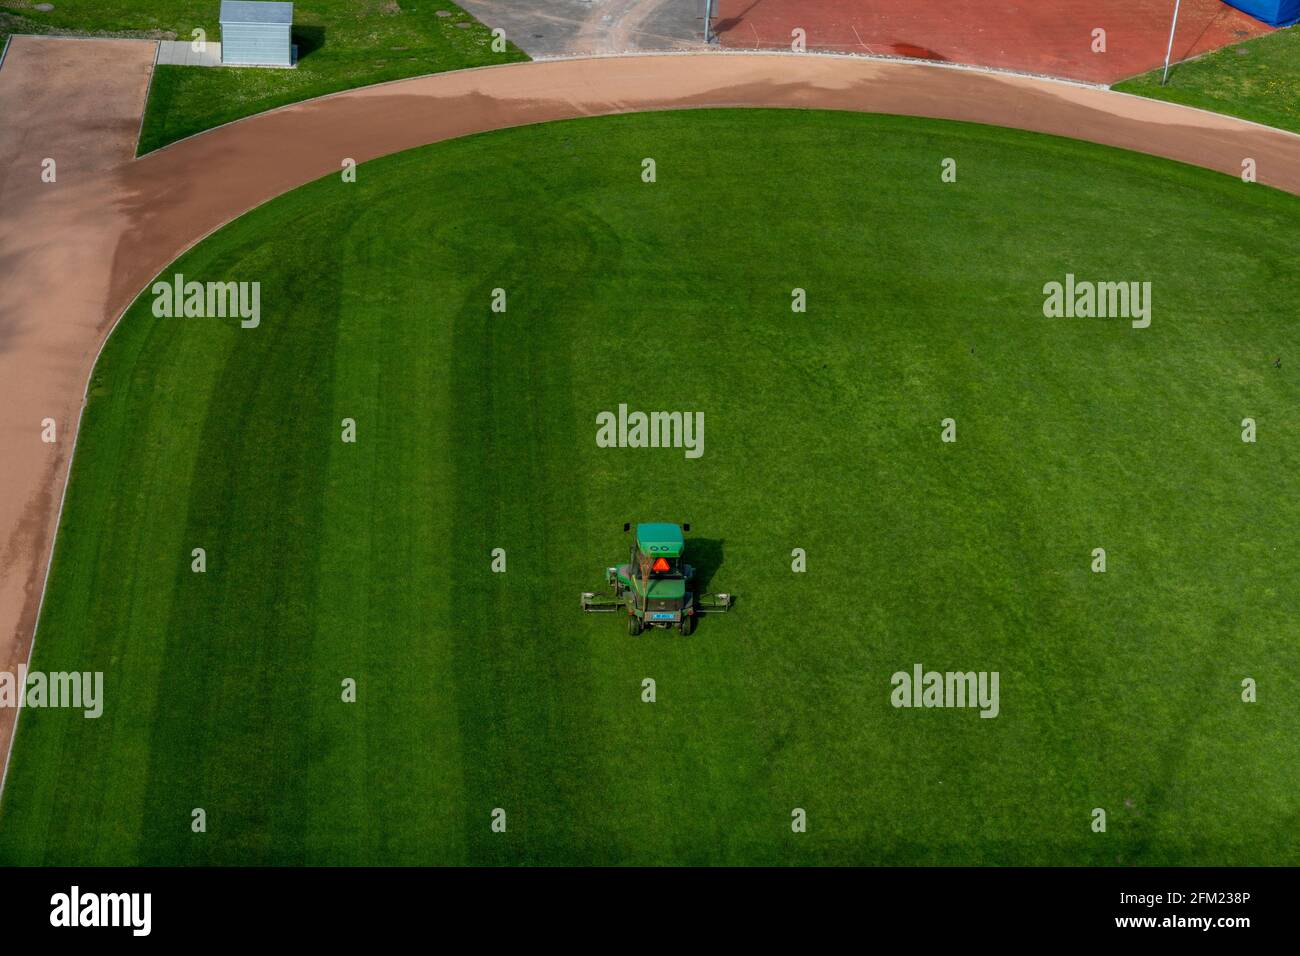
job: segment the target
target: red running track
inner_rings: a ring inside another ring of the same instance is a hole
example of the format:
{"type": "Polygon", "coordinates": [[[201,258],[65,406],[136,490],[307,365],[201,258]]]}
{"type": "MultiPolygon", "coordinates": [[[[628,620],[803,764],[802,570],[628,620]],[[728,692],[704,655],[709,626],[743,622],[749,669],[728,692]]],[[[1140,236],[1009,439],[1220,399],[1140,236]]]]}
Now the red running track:
{"type": "MultiPolygon", "coordinates": [[[[910,57],[992,67],[1107,84],[1162,66],[1168,41],[1175,0],[848,0],[716,0],[715,31],[724,46],[738,48],[790,49],[792,29],[805,29],[808,49],[910,57]],[[1093,53],[1093,29],[1106,30],[1106,53],[1093,53]]],[[[1217,0],[1183,0],[1173,51],[1175,62],[1270,31],[1266,25],[1217,0]]]]}

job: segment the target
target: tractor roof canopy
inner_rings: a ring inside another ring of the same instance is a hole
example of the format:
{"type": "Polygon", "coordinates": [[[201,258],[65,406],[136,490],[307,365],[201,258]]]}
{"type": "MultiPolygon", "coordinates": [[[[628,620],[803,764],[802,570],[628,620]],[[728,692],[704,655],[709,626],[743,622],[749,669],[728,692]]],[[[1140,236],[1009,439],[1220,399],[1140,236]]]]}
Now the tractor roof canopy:
{"type": "Polygon", "coordinates": [[[684,537],[679,525],[668,523],[649,523],[638,525],[636,531],[637,546],[644,553],[654,556],[679,557],[684,549],[684,537]]]}

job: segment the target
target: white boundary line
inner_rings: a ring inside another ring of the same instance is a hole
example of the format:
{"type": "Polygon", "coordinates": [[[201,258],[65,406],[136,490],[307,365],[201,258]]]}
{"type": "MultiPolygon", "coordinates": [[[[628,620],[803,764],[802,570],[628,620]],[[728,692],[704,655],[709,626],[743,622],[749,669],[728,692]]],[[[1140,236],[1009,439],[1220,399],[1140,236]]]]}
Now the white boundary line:
{"type": "Polygon", "coordinates": [[[631,51],[620,53],[550,56],[521,61],[416,75],[324,94],[280,106],[218,125],[171,142],[143,156],[135,157],[137,161],[191,139],[257,116],[267,115],[302,105],[348,95],[358,90],[378,88],[441,76],[470,74],[483,71],[521,68],[528,65],[589,60],[661,57],[743,57],[768,56],[794,58],[841,59],[899,64],[911,68],[961,71],[986,75],[996,78],[1028,79],[1059,86],[1102,92],[1143,102],[1160,104],[1173,109],[1191,111],[1234,123],[1240,123],[1288,136],[1300,136],[1295,132],[1248,119],[1199,107],[1117,90],[1105,84],[969,64],[927,60],[889,55],[834,52],[810,52],[798,54],[782,50],[718,50],[711,48],[696,50],[631,51]]]}
{"type": "Polygon", "coordinates": [[[29,39],[48,40],[60,40],[91,41],[100,42],[105,41],[138,42],[145,42],[158,43],[158,40],[148,37],[101,36],[82,34],[61,34],[57,33],[35,34],[14,33],[8,36],[12,37],[21,37],[29,39]]]}
{"type": "Polygon", "coordinates": [[[1230,122],[1244,124],[1276,134],[1281,134],[1287,137],[1300,137],[1300,132],[1285,129],[1280,127],[1276,127],[1257,121],[1169,100],[1155,98],[1107,87],[1105,92],[1118,97],[1122,97],[1146,103],[1156,102],[1206,115],[1230,122]]]}
{"type": "Polygon", "coordinates": [[[145,117],[147,113],[152,86],[152,81],[155,75],[161,48],[161,41],[155,41],[155,48],[153,61],[150,67],[148,79],[144,96],[144,101],[133,152],[132,159],[139,156],[139,147],[144,125],[145,117]]]}

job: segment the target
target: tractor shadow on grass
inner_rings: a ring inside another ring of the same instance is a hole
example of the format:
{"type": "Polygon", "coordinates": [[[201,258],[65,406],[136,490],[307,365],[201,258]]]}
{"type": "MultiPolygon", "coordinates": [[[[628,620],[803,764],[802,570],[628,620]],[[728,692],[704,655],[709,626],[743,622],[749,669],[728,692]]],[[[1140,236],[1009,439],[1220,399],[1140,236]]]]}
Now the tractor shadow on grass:
{"type": "Polygon", "coordinates": [[[713,577],[724,561],[724,540],[690,537],[688,547],[688,562],[694,569],[694,581],[696,593],[702,595],[709,593],[713,577]]]}

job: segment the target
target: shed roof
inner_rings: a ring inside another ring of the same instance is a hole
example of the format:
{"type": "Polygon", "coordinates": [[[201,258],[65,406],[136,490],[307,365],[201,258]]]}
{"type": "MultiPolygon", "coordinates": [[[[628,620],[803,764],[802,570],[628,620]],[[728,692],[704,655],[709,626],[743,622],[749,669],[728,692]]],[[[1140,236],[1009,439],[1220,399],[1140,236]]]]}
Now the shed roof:
{"type": "Polygon", "coordinates": [[[223,24],[227,23],[286,24],[292,24],[293,6],[292,2],[269,2],[269,0],[221,0],[219,20],[223,24]]]}

